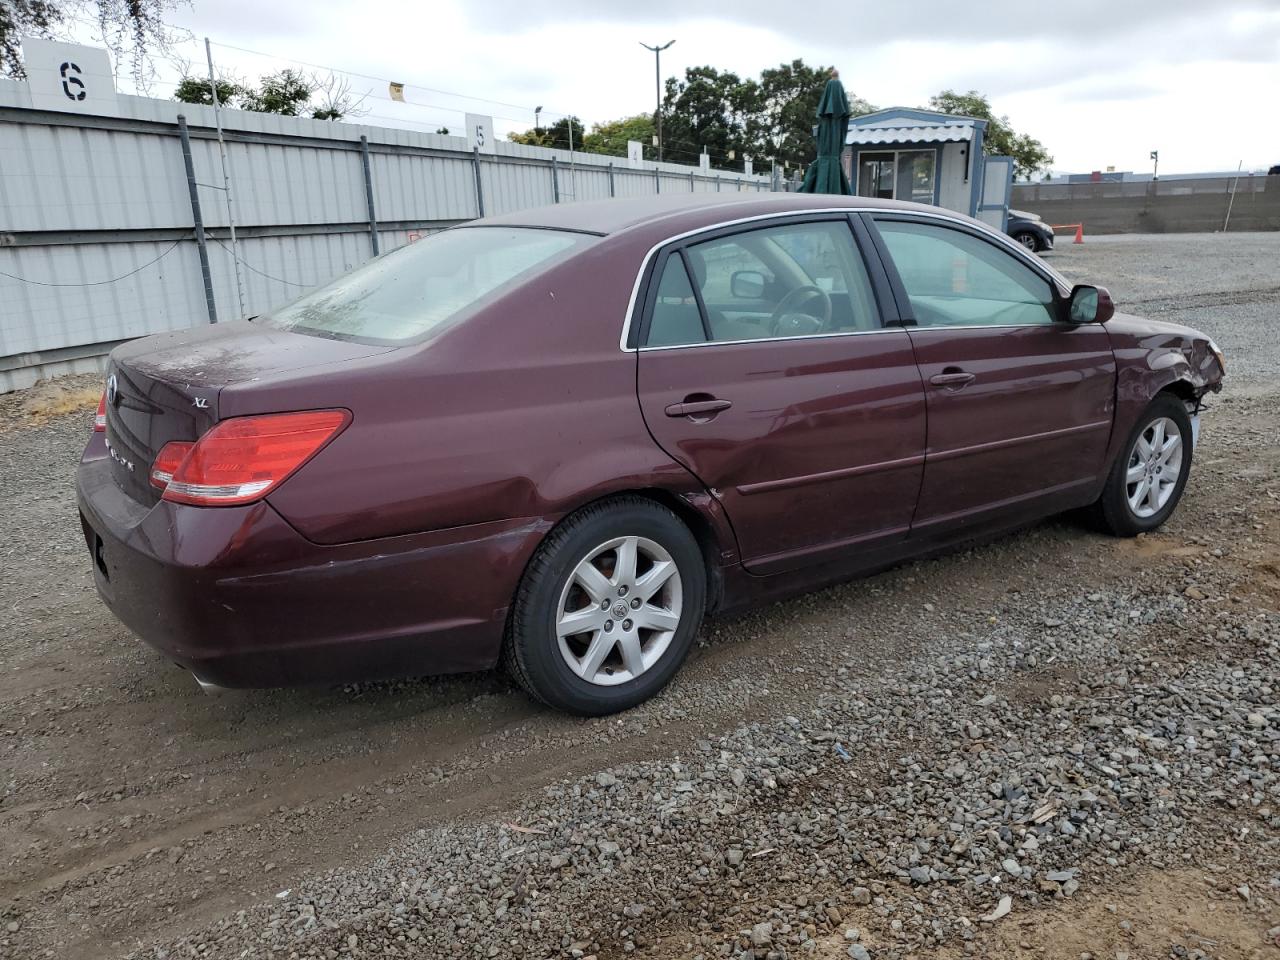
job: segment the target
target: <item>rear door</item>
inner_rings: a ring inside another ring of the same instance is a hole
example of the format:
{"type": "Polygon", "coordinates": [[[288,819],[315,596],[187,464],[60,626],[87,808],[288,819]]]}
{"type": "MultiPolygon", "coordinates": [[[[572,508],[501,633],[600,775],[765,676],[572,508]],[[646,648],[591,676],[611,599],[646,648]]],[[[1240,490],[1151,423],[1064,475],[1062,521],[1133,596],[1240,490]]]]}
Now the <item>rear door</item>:
{"type": "Polygon", "coordinates": [[[900,300],[899,309],[914,322],[908,328],[927,397],[928,433],[923,483],[912,534],[928,534],[1019,512],[1047,513],[1077,505],[1093,488],[1103,469],[1113,419],[1116,366],[1107,331],[1099,324],[1076,325],[1061,321],[1054,283],[1007,245],[975,228],[909,216],[876,215],[875,223],[900,300]]]}
{"type": "MultiPolygon", "coordinates": [[[[883,326],[876,287],[854,237],[855,228],[871,243],[863,225],[840,216],[752,226],[696,237],[658,253],[640,323],[637,391],[647,426],[662,448],[696,475],[723,504],[735,530],[745,566],[758,574],[802,567],[852,545],[901,539],[908,529],[920,483],[925,429],[923,390],[906,332],[883,326]]],[[[894,303],[877,260],[873,261],[882,299],[894,303]]]]}

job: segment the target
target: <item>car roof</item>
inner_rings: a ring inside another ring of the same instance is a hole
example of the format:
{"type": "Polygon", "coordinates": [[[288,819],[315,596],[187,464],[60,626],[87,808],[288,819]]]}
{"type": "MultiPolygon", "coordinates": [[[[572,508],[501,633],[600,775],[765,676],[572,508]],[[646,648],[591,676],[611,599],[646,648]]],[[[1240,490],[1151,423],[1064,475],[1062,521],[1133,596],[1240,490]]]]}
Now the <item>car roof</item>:
{"type": "Polygon", "coordinates": [[[604,235],[614,234],[636,227],[657,225],[666,220],[679,221],[681,229],[692,229],[759,215],[797,213],[818,209],[875,209],[937,212],[937,208],[913,203],[862,197],[771,192],[767,193],[724,192],[675,194],[576,202],[538,208],[472,221],[471,225],[522,226],[583,231],[604,235]]]}

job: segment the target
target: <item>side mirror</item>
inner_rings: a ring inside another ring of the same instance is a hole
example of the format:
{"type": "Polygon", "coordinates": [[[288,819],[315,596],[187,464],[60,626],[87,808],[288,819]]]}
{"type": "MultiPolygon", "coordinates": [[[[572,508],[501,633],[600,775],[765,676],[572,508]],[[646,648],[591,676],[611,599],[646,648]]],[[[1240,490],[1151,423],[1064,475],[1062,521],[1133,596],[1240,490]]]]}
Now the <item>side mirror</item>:
{"type": "Polygon", "coordinates": [[[731,275],[730,286],[731,295],[736,299],[759,300],[764,298],[766,281],[764,275],[758,271],[743,270],[735,272],[731,275]]]}
{"type": "Polygon", "coordinates": [[[1105,323],[1114,315],[1115,307],[1107,288],[1087,285],[1076,285],[1070,294],[1068,318],[1070,322],[1075,324],[1098,323],[1105,323]]]}

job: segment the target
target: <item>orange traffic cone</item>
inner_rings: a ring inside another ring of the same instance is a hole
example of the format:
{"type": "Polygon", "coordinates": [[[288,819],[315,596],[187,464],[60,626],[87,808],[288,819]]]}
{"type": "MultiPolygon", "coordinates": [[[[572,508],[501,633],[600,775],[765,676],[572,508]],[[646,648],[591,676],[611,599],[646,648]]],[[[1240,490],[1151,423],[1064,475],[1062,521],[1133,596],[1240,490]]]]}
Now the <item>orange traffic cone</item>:
{"type": "Polygon", "coordinates": [[[1075,235],[1073,242],[1075,244],[1083,244],[1083,224],[1077,224],[1075,235]]]}

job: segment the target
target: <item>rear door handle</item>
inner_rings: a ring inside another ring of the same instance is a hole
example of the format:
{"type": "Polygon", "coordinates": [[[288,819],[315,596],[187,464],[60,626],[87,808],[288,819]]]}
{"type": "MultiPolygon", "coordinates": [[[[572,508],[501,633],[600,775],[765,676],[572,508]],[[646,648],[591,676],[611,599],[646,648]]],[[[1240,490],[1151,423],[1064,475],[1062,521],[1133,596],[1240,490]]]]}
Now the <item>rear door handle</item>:
{"type": "Polygon", "coordinates": [[[963,371],[950,369],[945,372],[931,376],[929,381],[932,385],[941,386],[961,387],[975,380],[975,374],[963,371]]]}
{"type": "Polygon", "coordinates": [[[686,401],[669,405],[663,410],[668,417],[673,417],[708,415],[714,415],[733,406],[730,400],[714,398],[713,399],[686,401]]]}

